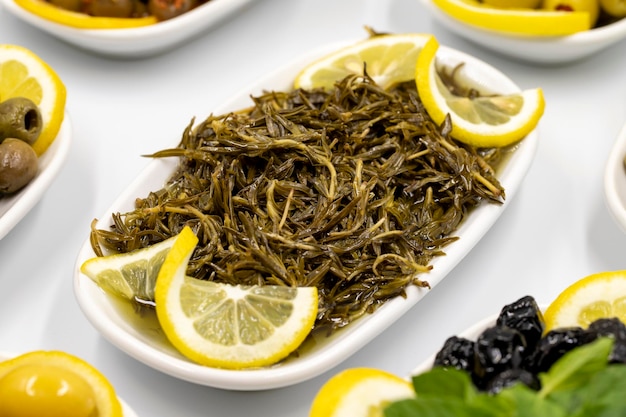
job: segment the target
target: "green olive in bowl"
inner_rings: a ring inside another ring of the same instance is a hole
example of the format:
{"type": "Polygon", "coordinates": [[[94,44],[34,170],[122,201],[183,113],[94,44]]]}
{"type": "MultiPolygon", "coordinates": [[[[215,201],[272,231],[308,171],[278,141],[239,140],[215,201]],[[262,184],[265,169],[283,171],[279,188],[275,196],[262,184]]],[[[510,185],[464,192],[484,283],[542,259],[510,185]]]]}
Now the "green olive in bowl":
{"type": "Polygon", "coordinates": [[[9,194],[18,191],[25,186],[34,178],[38,171],[38,156],[29,144],[22,140],[14,138],[6,138],[0,145],[0,193],[9,194]]]}
{"type": "Polygon", "coordinates": [[[41,114],[37,105],[27,98],[21,97],[14,97],[6,100],[0,103],[0,142],[7,138],[12,138],[19,139],[31,145],[36,141],[40,134],[42,129],[43,123],[41,114]]]}

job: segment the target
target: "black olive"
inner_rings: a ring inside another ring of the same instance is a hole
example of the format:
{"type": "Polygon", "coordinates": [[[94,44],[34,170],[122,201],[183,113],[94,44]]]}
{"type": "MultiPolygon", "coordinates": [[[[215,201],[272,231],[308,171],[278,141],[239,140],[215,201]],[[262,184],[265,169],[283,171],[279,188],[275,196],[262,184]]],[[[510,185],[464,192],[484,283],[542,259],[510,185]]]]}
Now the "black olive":
{"type": "Polygon", "coordinates": [[[134,11],[134,0],[91,0],[88,12],[91,16],[126,18],[131,17],[134,11]]]}
{"type": "Polygon", "coordinates": [[[435,366],[452,367],[469,372],[473,372],[474,366],[474,348],[475,342],[467,339],[455,336],[452,336],[446,340],[443,346],[436,355],[434,363],[435,366]]]}
{"type": "Polygon", "coordinates": [[[0,145],[0,193],[13,193],[19,190],[29,183],[34,177],[38,170],[38,160],[37,155],[31,146],[22,140],[13,138],[6,138],[0,145]]]}
{"type": "Polygon", "coordinates": [[[545,327],[545,322],[542,314],[534,298],[530,296],[525,296],[514,302],[503,307],[497,320],[496,324],[510,327],[520,332],[525,337],[527,353],[534,350],[544,331],[545,327]]]}
{"type": "Polygon", "coordinates": [[[529,370],[534,373],[545,372],[560,358],[566,353],[575,348],[591,342],[596,338],[594,334],[579,327],[571,327],[551,330],[540,340],[534,353],[529,363],[529,370]]]}
{"type": "Polygon", "coordinates": [[[197,0],[148,0],[148,11],[160,21],[168,20],[187,12],[194,8],[197,4],[197,0]]]}
{"type": "Polygon", "coordinates": [[[522,334],[516,330],[505,326],[493,326],[483,331],[476,341],[475,350],[476,354],[475,363],[475,373],[476,379],[474,382],[480,387],[484,386],[489,380],[505,370],[519,367],[523,364],[524,352],[526,345],[525,340],[522,334]]]}
{"type": "Polygon", "coordinates": [[[22,97],[14,97],[6,100],[0,103],[0,142],[7,138],[12,138],[19,139],[29,144],[33,144],[39,136],[43,125],[41,114],[37,105],[29,99],[22,97]]]}
{"type": "Polygon", "coordinates": [[[504,371],[498,374],[487,383],[485,390],[486,391],[492,394],[496,394],[506,388],[518,383],[522,383],[532,389],[537,391],[542,387],[539,378],[534,374],[522,368],[512,368],[504,371]]]}
{"type": "Polygon", "coordinates": [[[622,321],[617,318],[601,318],[591,323],[587,330],[597,336],[595,337],[613,337],[614,341],[613,348],[608,358],[610,363],[626,363],[626,326],[622,321]]]}

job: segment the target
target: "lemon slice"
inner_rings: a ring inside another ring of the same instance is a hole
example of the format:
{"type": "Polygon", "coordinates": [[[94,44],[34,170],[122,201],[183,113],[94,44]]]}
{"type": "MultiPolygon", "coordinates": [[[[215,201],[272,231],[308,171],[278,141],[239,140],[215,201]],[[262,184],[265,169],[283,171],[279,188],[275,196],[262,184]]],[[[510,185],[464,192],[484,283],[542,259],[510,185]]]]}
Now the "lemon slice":
{"type": "Polygon", "coordinates": [[[158,22],[155,16],[150,16],[134,18],[97,17],[64,9],[53,5],[43,0],[15,0],[16,4],[28,11],[47,20],[64,25],[76,28],[85,29],[117,29],[134,28],[152,25],[158,22]]]}
{"type": "Polygon", "coordinates": [[[585,328],[594,321],[600,318],[611,318],[616,317],[626,323],[626,270],[595,273],[581,279],[565,289],[547,308],[544,315],[546,330],[564,327],[577,326],[585,328]]]}
{"type": "Polygon", "coordinates": [[[82,359],[61,351],[34,351],[0,362],[0,415],[7,416],[87,417],[91,416],[106,417],[123,417],[122,407],[113,387],[103,374],[82,359]]]}
{"type": "Polygon", "coordinates": [[[316,395],[310,408],[309,417],[382,417],[384,407],[394,401],[415,397],[413,388],[410,382],[397,376],[381,370],[369,368],[351,368],[343,371],[330,378],[321,388],[316,395]]]}
{"type": "Polygon", "coordinates": [[[465,23],[485,29],[515,34],[542,36],[557,36],[568,35],[591,29],[590,13],[582,11],[555,11],[528,9],[498,8],[487,6],[475,0],[432,0],[435,5],[448,15],[465,23]]]}
{"type": "Polygon", "coordinates": [[[423,104],[429,115],[436,123],[441,124],[449,113],[453,126],[451,135],[460,141],[479,147],[499,147],[509,145],[520,140],[535,128],[544,112],[545,103],[542,90],[538,88],[507,95],[468,97],[454,95],[443,83],[437,72],[436,63],[436,53],[439,46],[436,38],[431,37],[422,50],[418,57],[415,77],[418,91],[423,104]]]}
{"type": "Polygon", "coordinates": [[[155,301],[154,292],[159,271],[168,253],[180,234],[150,246],[130,252],[91,258],[85,261],[80,267],[80,271],[91,279],[101,288],[111,294],[130,300],[155,301]]]}
{"type": "Polygon", "coordinates": [[[186,277],[187,264],[198,240],[189,228],[184,228],[165,259],[158,276],[155,290],[157,318],[168,340],[185,356],[193,361],[203,365],[231,369],[238,369],[271,365],[286,357],[299,346],[310,332],[316,318],[318,302],[316,287],[253,286],[248,287],[223,284],[186,277]]]}
{"type": "Polygon", "coordinates": [[[24,97],[29,99],[37,105],[41,113],[43,126],[39,138],[31,145],[38,155],[42,155],[56,137],[65,116],[66,89],[62,81],[52,68],[31,51],[21,46],[2,44],[0,48],[0,101],[4,101],[10,98],[19,97],[24,97]]]}
{"type": "Polygon", "coordinates": [[[430,35],[420,34],[394,34],[392,35],[377,35],[338,50],[325,56],[309,65],[300,72],[296,78],[294,84],[295,88],[309,89],[314,88],[332,88],[336,82],[351,74],[363,75],[365,68],[367,73],[378,85],[385,87],[398,82],[413,80],[416,59],[422,47],[430,37],[430,35]]]}

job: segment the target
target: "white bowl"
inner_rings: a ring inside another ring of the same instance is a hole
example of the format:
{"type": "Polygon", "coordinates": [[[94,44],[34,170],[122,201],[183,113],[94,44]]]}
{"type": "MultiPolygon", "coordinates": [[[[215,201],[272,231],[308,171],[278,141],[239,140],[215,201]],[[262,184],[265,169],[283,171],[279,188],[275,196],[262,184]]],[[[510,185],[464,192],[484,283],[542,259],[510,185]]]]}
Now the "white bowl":
{"type": "MultiPolygon", "coordinates": [[[[124,417],[137,417],[137,415],[134,411],[123,399],[118,397],[119,400],[122,406],[123,416],[124,417]]],[[[6,352],[4,352],[0,351],[0,362],[10,359],[16,356],[17,356],[17,354],[6,352]]]]}
{"type": "MultiPolygon", "coordinates": [[[[249,370],[227,370],[200,366],[183,357],[169,344],[160,331],[129,321],[126,314],[120,312],[119,308],[91,279],[80,273],[80,264],[95,255],[87,238],[78,255],[75,267],[74,290],[80,307],[93,326],[110,342],[139,361],[172,376],[198,384],[233,390],[260,390],[291,385],[314,377],[334,367],[365,345],[405,313],[429,292],[425,288],[409,287],[406,298],[399,297],[389,301],[375,312],[365,316],[329,337],[317,338],[307,343],[297,356],[272,367],[249,370]]],[[[534,130],[519,145],[499,174],[499,178],[507,193],[507,200],[503,205],[483,204],[471,213],[456,233],[461,238],[445,247],[446,256],[437,257],[432,263],[433,270],[425,277],[433,288],[464,258],[504,211],[516,193],[534,157],[538,142],[538,134],[534,130]]],[[[135,199],[161,187],[174,170],[178,162],[171,159],[156,159],[130,185],[113,204],[111,208],[101,216],[97,228],[109,228],[112,213],[131,211],[135,199]]],[[[259,94],[264,90],[289,90],[294,78],[303,66],[326,53],[346,44],[330,46],[309,54],[264,78],[235,96],[231,101],[211,113],[221,114],[253,105],[249,95],[259,94]]],[[[442,46],[437,53],[439,61],[453,67],[464,61],[463,75],[487,88],[506,93],[521,91],[519,87],[505,75],[482,61],[458,51],[442,46]]],[[[171,146],[177,146],[177,137],[171,146]]]]}
{"type": "Polygon", "coordinates": [[[72,133],[71,122],[66,112],[62,125],[56,138],[50,146],[39,158],[39,171],[34,179],[27,185],[16,193],[6,196],[0,197],[0,240],[9,233],[35,205],[42,197],[58,173],[65,161],[70,148],[72,137],[72,133]]]}
{"type": "Polygon", "coordinates": [[[125,58],[139,58],[165,52],[185,42],[190,40],[230,17],[253,0],[212,0],[178,17],[148,26],[135,28],[121,29],[81,29],[60,24],[47,20],[29,12],[18,5],[12,0],[0,0],[5,9],[12,14],[35,27],[79,48],[103,55],[125,58]]]}
{"type": "Polygon", "coordinates": [[[604,192],[605,200],[610,212],[623,231],[626,232],[626,169],[624,161],[626,157],[626,123],[621,130],[611,150],[605,166],[604,179],[604,192]]]}
{"type": "Polygon", "coordinates": [[[435,19],[452,32],[479,45],[513,58],[537,64],[562,64],[582,59],[600,51],[626,38],[626,18],[620,20],[606,26],[566,36],[543,37],[508,34],[492,30],[485,29],[463,22],[448,15],[434,4],[432,0],[420,0],[430,10],[435,19]]]}

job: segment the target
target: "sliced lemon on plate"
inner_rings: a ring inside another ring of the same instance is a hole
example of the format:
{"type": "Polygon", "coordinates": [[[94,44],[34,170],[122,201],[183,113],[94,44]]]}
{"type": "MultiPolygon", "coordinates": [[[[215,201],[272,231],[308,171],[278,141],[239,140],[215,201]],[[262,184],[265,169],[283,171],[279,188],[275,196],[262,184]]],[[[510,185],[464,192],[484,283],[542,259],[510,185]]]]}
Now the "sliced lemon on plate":
{"type": "Polygon", "coordinates": [[[297,76],[294,83],[295,88],[309,89],[314,88],[331,88],[338,81],[351,74],[363,75],[364,71],[380,86],[387,87],[395,83],[412,80],[414,76],[415,63],[419,52],[430,36],[425,34],[387,34],[377,35],[340,49],[321,58],[304,68],[297,76]]]}
{"type": "Polygon", "coordinates": [[[371,368],[352,368],[343,371],[330,378],[321,388],[316,395],[310,408],[309,417],[382,417],[384,407],[395,401],[414,397],[415,393],[410,382],[397,376],[382,370],[371,368]]]}
{"type": "Polygon", "coordinates": [[[439,45],[435,37],[430,37],[420,52],[415,69],[415,76],[418,92],[425,108],[432,119],[439,124],[443,123],[447,115],[450,115],[453,127],[452,136],[458,140],[477,147],[500,147],[509,145],[522,139],[536,127],[544,111],[545,104],[542,90],[540,88],[525,90],[519,93],[504,95],[476,96],[459,96],[450,91],[439,76],[436,64],[436,55],[439,45]]]}
{"type": "Polygon", "coordinates": [[[271,365],[286,357],[300,346],[311,330],[316,319],[318,303],[317,289],[313,287],[292,288],[283,286],[239,286],[216,283],[186,276],[187,265],[198,240],[190,228],[184,228],[168,253],[159,273],[155,288],[157,318],[169,341],[185,356],[195,362],[203,365],[231,369],[238,369],[271,365]]]}
{"type": "Polygon", "coordinates": [[[568,35],[591,29],[591,20],[588,12],[560,11],[554,11],[518,8],[498,8],[485,5],[475,0],[432,0],[435,5],[448,15],[462,22],[485,29],[515,34],[541,36],[557,36],[568,35]]]}
{"type": "Polygon", "coordinates": [[[105,417],[123,417],[122,405],[118,398],[112,385],[102,373],[85,361],[73,355],[60,351],[32,351],[4,361],[0,362],[0,415],[5,416],[88,417],[92,416],[105,417]]]}
{"type": "Polygon", "coordinates": [[[544,313],[544,317],[546,325],[546,331],[563,327],[578,326],[586,328],[594,321],[601,318],[611,318],[615,317],[626,323],[626,270],[602,272],[590,275],[579,280],[562,291],[548,307],[544,313]]]}
{"type": "Polygon", "coordinates": [[[80,267],[80,271],[92,280],[101,288],[111,294],[130,300],[155,301],[154,292],[159,271],[168,253],[180,234],[150,246],[130,252],[91,258],[85,261],[80,267]]]}
{"type": "Polygon", "coordinates": [[[15,0],[16,4],[28,11],[47,20],[64,25],[81,29],[125,29],[141,27],[152,25],[158,22],[155,16],[132,18],[98,17],[89,15],[64,9],[51,4],[43,0],[15,0]]]}
{"type": "Polygon", "coordinates": [[[38,106],[42,117],[42,129],[38,139],[31,145],[38,155],[42,155],[56,137],[63,121],[65,113],[66,89],[58,74],[45,62],[30,50],[17,45],[1,44],[0,49],[0,101],[4,101],[10,98],[24,97],[29,99],[38,106]]]}

